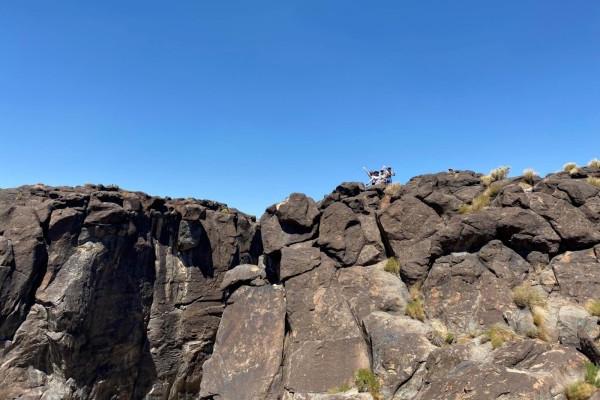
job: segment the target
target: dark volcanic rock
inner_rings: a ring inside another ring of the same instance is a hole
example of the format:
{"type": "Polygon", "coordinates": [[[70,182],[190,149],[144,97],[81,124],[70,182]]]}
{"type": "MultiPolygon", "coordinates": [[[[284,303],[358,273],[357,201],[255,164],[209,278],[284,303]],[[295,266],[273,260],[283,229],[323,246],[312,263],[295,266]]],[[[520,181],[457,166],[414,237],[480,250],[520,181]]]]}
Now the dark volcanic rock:
{"type": "Polygon", "coordinates": [[[265,400],[339,400],[524,399],[565,400],[565,387],[584,378],[585,362],[600,360],[597,304],[600,300],[600,190],[585,178],[600,177],[600,170],[583,166],[577,174],[559,173],[531,180],[519,177],[498,182],[489,204],[476,211],[463,206],[487,191],[480,173],[457,171],[417,176],[404,185],[366,187],[359,183],[343,183],[318,203],[298,192],[267,209],[260,221],[212,200],[158,198],[101,184],[74,188],[37,185],[0,191],[0,399],[265,400]],[[370,383],[359,394],[355,378],[360,369],[370,383]]]}

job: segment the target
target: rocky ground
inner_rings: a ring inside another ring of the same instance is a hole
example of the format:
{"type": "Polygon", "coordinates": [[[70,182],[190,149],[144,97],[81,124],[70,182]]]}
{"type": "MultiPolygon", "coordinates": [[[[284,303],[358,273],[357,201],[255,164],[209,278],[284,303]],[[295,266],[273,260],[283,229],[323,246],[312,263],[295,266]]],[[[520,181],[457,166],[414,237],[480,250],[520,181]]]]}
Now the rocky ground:
{"type": "Polygon", "coordinates": [[[217,202],[188,199],[164,199],[104,186],[66,187],[28,186],[0,191],[0,399],[141,399],[284,400],[567,399],[600,398],[592,385],[582,383],[592,362],[599,363],[600,269],[600,187],[600,168],[585,167],[540,178],[532,175],[508,179],[463,171],[417,176],[404,185],[365,188],[362,184],[345,183],[319,202],[298,193],[267,209],[260,221],[217,202]]]}

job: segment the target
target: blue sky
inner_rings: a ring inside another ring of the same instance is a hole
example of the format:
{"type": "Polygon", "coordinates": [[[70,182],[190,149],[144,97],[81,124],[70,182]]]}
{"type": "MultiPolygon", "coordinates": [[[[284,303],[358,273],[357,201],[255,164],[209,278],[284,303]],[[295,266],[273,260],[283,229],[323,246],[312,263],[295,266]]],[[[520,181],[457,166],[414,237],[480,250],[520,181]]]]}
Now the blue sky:
{"type": "Polygon", "coordinates": [[[544,174],[559,169],[566,160],[582,163],[600,155],[600,1],[386,1],[173,1],[30,1],[0,2],[0,188],[39,182],[54,184],[112,183],[162,196],[210,198],[259,216],[266,207],[297,190],[319,199],[342,181],[365,180],[361,167],[394,166],[401,182],[415,175],[454,168],[483,171],[508,163],[516,173],[529,166],[544,174]]]}

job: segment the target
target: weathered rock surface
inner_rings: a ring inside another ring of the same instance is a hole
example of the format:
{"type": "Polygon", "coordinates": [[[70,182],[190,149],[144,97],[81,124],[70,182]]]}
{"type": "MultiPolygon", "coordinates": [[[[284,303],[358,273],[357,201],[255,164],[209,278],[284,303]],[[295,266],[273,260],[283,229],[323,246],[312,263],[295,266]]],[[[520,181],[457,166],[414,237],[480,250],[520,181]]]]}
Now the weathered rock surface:
{"type": "Polygon", "coordinates": [[[593,301],[600,301],[600,190],[585,179],[600,176],[600,170],[586,167],[575,174],[559,173],[531,180],[520,177],[499,182],[488,206],[471,213],[463,206],[485,191],[480,174],[467,170],[417,176],[401,187],[365,186],[358,183],[343,183],[319,202],[297,192],[267,209],[260,221],[219,203],[203,200],[159,198],[100,185],[71,188],[39,185],[0,190],[0,399],[78,399],[333,400],[530,399],[564,400],[565,386],[584,378],[585,362],[600,360],[600,327],[593,301]],[[360,368],[371,372],[371,387],[357,390],[356,375],[360,368]],[[515,288],[521,297],[515,302],[515,288]]]}

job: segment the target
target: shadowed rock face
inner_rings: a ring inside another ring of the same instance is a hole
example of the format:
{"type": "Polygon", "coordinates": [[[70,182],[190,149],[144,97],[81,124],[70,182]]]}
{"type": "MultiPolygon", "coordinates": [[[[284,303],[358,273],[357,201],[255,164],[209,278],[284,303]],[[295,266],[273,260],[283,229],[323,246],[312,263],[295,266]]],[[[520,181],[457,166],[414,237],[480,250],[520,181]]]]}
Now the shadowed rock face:
{"type": "Polygon", "coordinates": [[[40,185],[0,190],[0,399],[209,399],[214,400],[263,399],[314,400],[363,399],[562,399],[565,386],[582,378],[587,357],[598,359],[599,320],[583,308],[589,300],[600,299],[600,190],[586,182],[586,176],[600,176],[600,171],[583,167],[575,177],[561,172],[535,181],[533,188],[518,178],[505,181],[487,208],[465,215],[458,212],[485,189],[477,173],[462,171],[418,176],[396,190],[345,182],[319,202],[297,193],[267,209],[260,221],[213,201],[162,198],[100,186],[54,188],[40,185]],[[372,370],[380,389],[359,393],[354,387],[358,369],[372,370]],[[513,293],[518,286],[535,295],[535,302],[514,301],[513,293]],[[491,331],[500,327],[509,332],[502,340],[489,340],[491,331]],[[395,257],[401,268],[394,272],[389,257],[395,257]]]}

